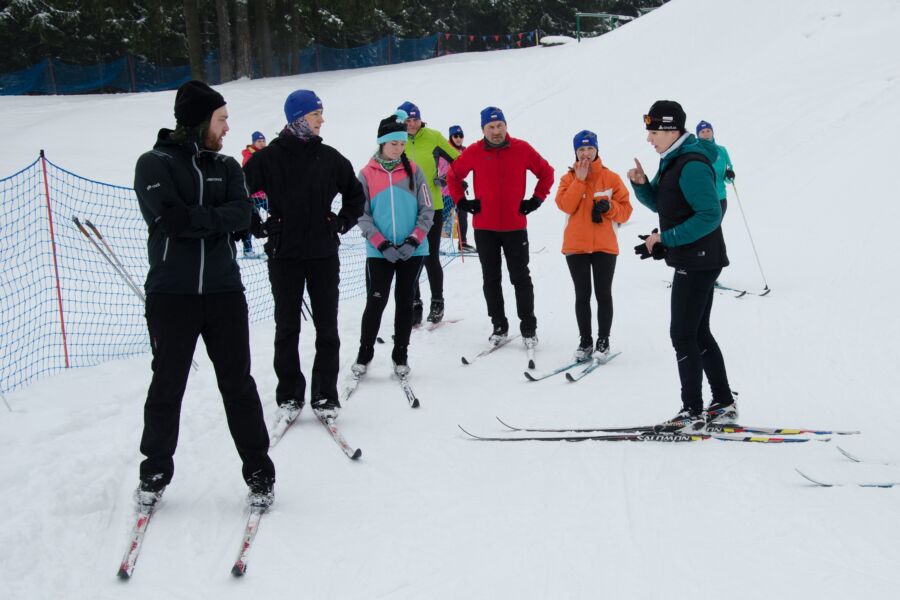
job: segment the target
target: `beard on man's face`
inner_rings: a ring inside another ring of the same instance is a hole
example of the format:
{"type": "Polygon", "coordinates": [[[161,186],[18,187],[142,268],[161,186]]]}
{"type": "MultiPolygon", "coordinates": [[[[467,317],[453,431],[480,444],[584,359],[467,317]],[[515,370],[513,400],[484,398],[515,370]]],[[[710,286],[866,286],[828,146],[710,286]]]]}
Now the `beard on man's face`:
{"type": "Polygon", "coordinates": [[[223,139],[225,134],[217,135],[208,130],[205,135],[204,146],[208,149],[217,152],[223,149],[223,139]]]}

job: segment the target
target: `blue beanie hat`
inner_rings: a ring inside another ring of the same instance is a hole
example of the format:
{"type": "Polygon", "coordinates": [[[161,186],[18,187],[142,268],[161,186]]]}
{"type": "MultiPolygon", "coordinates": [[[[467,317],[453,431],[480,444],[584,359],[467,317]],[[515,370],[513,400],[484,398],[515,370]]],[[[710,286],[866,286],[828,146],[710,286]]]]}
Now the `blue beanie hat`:
{"type": "Polygon", "coordinates": [[[461,126],[457,125],[454,125],[449,128],[448,135],[449,137],[453,137],[455,135],[464,135],[461,126]]]}
{"type": "Polygon", "coordinates": [[[481,125],[483,129],[486,124],[495,121],[501,121],[506,123],[505,117],[501,109],[497,107],[489,106],[481,111],[481,125]]]}
{"type": "Polygon", "coordinates": [[[408,137],[405,122],[408,116],[406,112],[399,108],[394,114],[380,122],[378,129],[378,136],[376,141],[379,145],[391,141],[407,141],[408,137]]]}
{"type": "Polygon", "coordinates": [[[399,106],[398,105],[398,110],[402,110],[408,115],[407,118],[421,119],[421,114],[419,109],[416,105],[409,101],[406,101],[399,106]]]}
{"type": "Polygon", "coordinates": [[[322,102],[316,94],[310,90],[296,90],[289,95],[286,100],[284,106],[285,117],[288,123],[292,123],[298,119],[309,113],[323,108],[322,102]]]}
{"type": "Polygon", "coordinates": [[[705,120],[701,120],[696,127],[696,134],[698,135],[704,129],[708,129],[713,130],[712,124],[705,120]]]}
{"type": "Polygon", "coordinates": [[[252,133],[251,138],[252,142],[254,143],[260,140],[261,140],[265,141],[266,139],[264,135],[260,132],[256,131],[252,133]]]}
{"type": "Polygon", "coordinates": [[[573,137],[573,146],[576,151],[582,147],[593,147],[598,149],[597,135],[595,133],[588,130],[582,130],[573,137]]]}

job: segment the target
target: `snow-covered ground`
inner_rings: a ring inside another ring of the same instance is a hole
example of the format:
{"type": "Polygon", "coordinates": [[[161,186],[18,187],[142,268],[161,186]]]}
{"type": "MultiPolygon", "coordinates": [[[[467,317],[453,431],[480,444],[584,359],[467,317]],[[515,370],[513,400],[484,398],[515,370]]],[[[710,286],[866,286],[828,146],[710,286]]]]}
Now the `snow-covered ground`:
{"type": "MultiPolygon", "coordinates": [[[[201,351],[186,394],[175,478],[150,528],[133,580],[124,585],[114,578],[131,513],[149,356],[63,373],[7,395],[13,413],[0,406],[0,597],[17,599],[182,598],[659,598],[672,596],[754,598],[761,594],[824,598],[894,598],[900,582],[900,489],[812,488],[793,471],[798,466],[822,476],[854,476],[857,467],[839,455],[833,442],[767,446],[711,441],[693,444],[559,443],[490,444],[465,440],[456,424],[479,433],[499,433],[495,414],[521,425],[614,425],[651,423],[672,415],[679,407],[678,378],[668,337],[668,268],[637,259],[630,250],[655,217],[638,205],[631,223],[621,229],[612,345],[624,354],[576,385],[557,378],[526,384],[524,352],[513,345],[468,368],[458,358],[482,349],[489,331],[476,259],[453,263],[446,271],[447,317],[463,320],[432,333],[414,333],[410,359],[422,409],[410,410],[389,372],[389,347],[379,348],[369,376],[342,413],[339,424],[364,457],[351,463],[307,413],[272,452],[278,470],[277,503],[262,525],[243,581],[228,575],[241,533],[244,487],[209,363],[201,351]]],[[[863,430],[838,442],[861,455],[900,461],[898,278],[891,275],[900,205],[892,199],[900,96],[900,4],[892,0],[676,0],[601,38],[557,47],[462,55],[405,65],[221,85],[232,118],[224,152],[236,155],[257,128],[271,135],[282,125],[282,99],[295,88],[314,88],[325,102],[324,137],[360,167],[373,149],[377,123],[405,99],[418,103],[428,124],[442,130],[458,122],[474,142],[481,107],[502,106],[512,135],[529,140],[561,174],[572,160],[571,137],[584,127],[597,131],[605,164],[624,175],[636,156],[653,173],[658,160],[645,138],[641,116],[656,98],[678,99],[692,124],[709,119],[734,160],[739,190],[772,294],[766,298],[716,296],[712,323],[740,398],[742,423],[863,430]]],[[[129,186],[136,157],[152,145],[158,127],[171,125],[174,92],[136,95],[0,98],[0,173],[9,174],[33,160],[40,147],[61,166],[93,178],[129,186]]],[[[528,220],[533,249],[549,248],[531,258],[539,325],[538,368],[550,368],[570,357],[577,341],[571,282],[559,249],[564,219],[551,200],[528,220]]],[[[732,263],[720,280],[738,288],[763,286],[732,189],[724,226],[732,263]]],[[[274,413],[273,324],[264,322],[251,330],[255,372],[268,421],[274,413]]],[[[340,306],[343,365],[354,358],[363,303],[359,299],[340,306]]],[[[304,360],[312,358],[313,337],[302,338],[304,360]]],[[[900,479],[900,467],[884,467],[889,478],[900,479]]]]}

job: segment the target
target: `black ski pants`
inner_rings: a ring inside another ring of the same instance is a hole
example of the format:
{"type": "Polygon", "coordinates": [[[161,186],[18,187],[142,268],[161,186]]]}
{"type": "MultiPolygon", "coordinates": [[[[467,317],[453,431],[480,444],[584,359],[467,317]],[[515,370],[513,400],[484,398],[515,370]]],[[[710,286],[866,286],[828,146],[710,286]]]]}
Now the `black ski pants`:
{"type": "Polygon", "coordinates": [[[296,258],[268,260],[268,270],[274,301],[275,336],[274,347],[274,369],[277,377],[276,400],[279,405],[291,399],[303,403],[306,387],[306,380],[301,370],[299,339],[301,327],[301,309],[304,290],[308,291],[313,324],[316,332],[315,353],[311,377],[311,399],[322,397],[336,400],[340,344],[338,329],[338,310],[340,267],[338,255],[319,259],[304,259],[296,258]]]}
{"type": "MultiPolygon", "coordinates": [[[[429,253],[424,262],[430,287],[432,300],[443,300],[443,271],[440,259],[440,245],[443,226],[443,212],[435,209],[433,224],[427,235],[429,247],[429,253]]],[[[418,279],[416,280],[414,293],[415,299],[421,301],[421,296],[418,279]]]]}
{"type": "Polygon", "coordinates": [[[467,237],[468,227],[468,212],[464,210],[457,209],[456,212],[459,231],[459,243],[462,244],[468,243],[467,237]]]}
{"type": "Polygon", "coordinates": [[[597,302],[598,339],[609,337],[613,315],[613,305],[611,289],[617,259],[617,255],[600,252],[580,254],[570,254],[565,257],[575,287],[575,313],[580,337],[591,337],[591,307],[592,275],[593,277],[593,292],[597,302]]]}
{"type": "Polygon", "coordinates": [[[425,256],[414,256],[407,260],[392,263],[382,258],[367,258],[366,264],[367,280],[367,300],[362,319],[360,342],[361,346],[373,347],[380,327],[382,316],[388,301],[392,282],[396,276],[395,293],[394,346],[408,346],[412,327],[413,313],[412,305],[415,284],[418,280],[425,256]]]}
{"type": "Polygon", "coordinates": [[[229,430],[243,464],[242,473],[248,485],[253,478],[274,483],[276,469],[268,456],[269,441],[260,400],[251,372],[247,304],[243,292],[197,295],[148,294],[145,312],[151,343],[153,373],[144,409],[144,427],[139,451],[147,457],[140,465],[141,481],[167,485],[174,474],[174,455],[178,440],[181,405],[198,336],[202,337],[215,371],[218,387],[223,399],[229,430]]]}
{"type": "Polygon", "coordinates": [[[704,372],[711,387],[713,401],[731,402],[732,398],[723,357],[718,345],[711,332],[709,323],[714,294],[715,282],[722,268],[713,270],[692,271],[676,268],[672,284],[670,336],[675,350],[681,386],[681,395],[683,406],[695,412],[701,411],[703,407],[702,394],[702,380],[704,372]]]}
{"type": "Polygon", "coordinates": [[[483,275],[483,290],[489,315],[494,326],[507,323],[502,288],[502,254],[506,259],[508,273],[515,292],[517,311],[520,322],[520,333],[532,335],[535,331],[537,323],[534,311],[534,291],[529,269],[529,250],[527,230],[498,231],[475,229],[474,233],[483,275]]]}

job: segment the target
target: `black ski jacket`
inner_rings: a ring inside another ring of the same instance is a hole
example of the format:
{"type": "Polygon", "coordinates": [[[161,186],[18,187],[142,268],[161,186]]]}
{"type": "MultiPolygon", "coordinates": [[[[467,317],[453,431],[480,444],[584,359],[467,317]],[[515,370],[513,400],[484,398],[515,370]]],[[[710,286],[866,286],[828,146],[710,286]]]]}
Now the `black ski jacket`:
{"type": "Polygon", "coordinates": [[[270,259],[293,258],[309,259],[326,258],[337,254],[340,241],[329,224],[333,201],[338,193],[342,195],[341,207],[338,213],[341,234],[355,226],[363,211],[365,196],[350,162],[335,149],[322,143],[322,139],[316,136],[307,141],[302,141],[284,130],[269,146],[254,153],[244,167],[248,188],[251,194],[264,191],[268,199],[269,219],[281,219],[281,231],[270,235],[265,247],[270,259]]]}
{"type": "Polygon", "coordinates": [[[207,294],[243,291],[231,232],[248,229],[252,207],[240,166],[234,158],[204,149],[195,142],[178,142],[171,140],[171,130],[161,129],[154,149],[143,154],[136,163],[134,187],[142,215],[148,226],[148,249],[149,269],[144,289],[148,293],[191,294],[207,294]],[[162,206],[173,206],[178,203],[185,205],[190,213],[190,228],[177,236],[168,236],[157,221],[162,206]]]}

